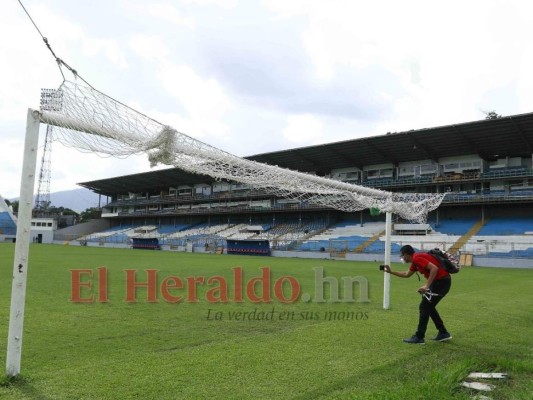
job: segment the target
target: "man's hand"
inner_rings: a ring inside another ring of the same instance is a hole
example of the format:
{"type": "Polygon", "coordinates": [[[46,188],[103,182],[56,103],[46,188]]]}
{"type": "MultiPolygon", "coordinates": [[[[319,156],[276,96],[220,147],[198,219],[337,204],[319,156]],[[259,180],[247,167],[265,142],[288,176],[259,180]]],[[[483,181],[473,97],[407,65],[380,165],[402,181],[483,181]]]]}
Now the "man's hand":
{"type": "Polygon", "coordinates": [[[423,286],[418,289],[418,293],[423,294],[425,294],[428,289],[428,287],[429,286],[425,285],[423,286]]]}
{"type": "Polygon", "coordinates": [[[383,266],[384,268],[384,272],[389,273],[391,273],[391,269],[389,265],[385,265],[383,266]]]}

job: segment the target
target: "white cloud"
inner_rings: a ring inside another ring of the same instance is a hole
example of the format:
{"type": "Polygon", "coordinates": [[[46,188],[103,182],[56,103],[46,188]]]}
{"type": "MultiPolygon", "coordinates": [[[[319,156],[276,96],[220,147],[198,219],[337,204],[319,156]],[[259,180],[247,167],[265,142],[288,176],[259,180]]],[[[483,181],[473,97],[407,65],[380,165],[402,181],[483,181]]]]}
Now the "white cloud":
{"type": "Polygon", "coordinates": [[[22,165],[22,152],[17,150],[22,148],[23,144],[21,140],[7,139],[2,139],[2,152],[0,174],[0,194],[5,198],[11,198],[19,196],[20,186],[20,172],[22,165]]]}
{"type": "MultiPolygon", "coordinates": [[[[0,141],[2,149],[0,175],[0,192],[6,197],[17,197],[19,193],[27,108],[39,109],[40,88],[57,88],[62,79],[55,60],[18,4],[14,3],[3,7],[0,28],[0,36],[11,40],[3,40],[0,45],[0,51],[5,57],[0,65],[0,141]]],[[[96,58],[103,55],[118,69],[127,68],[126,59],[116,41],[85,35],[81,28],[43,5],[30,3],[26,5],[27,9],[41,25],[42,30],[57,55],[71,65],[72,54],[81,51],[84,59],[96,58]]],[[[99,175],[92,175],[90,171],[105,173],[105,163],[93,161],[95,156],[82,155],[76,156],[74,149],[62,149],[58,144],[54,148],[52,163],[52,190],[64,190],[74,188],[76,182],[92,179],[97,179],[99,175]]],[[[40,136],[42,144],[44,135],[42,126],[40,136]]],[[[67,77],[72,80],[70,73],[65,70],[67,77]]],[[[38,169],[41,157],[39,153],[37,164],[38,169]]],[[[84,76],[83,71],[78,71],[84,76]]]]}
{"type": "Polygon", "coordinates": [[[309,10],[316,7],[320,0],[294,0],[290,1],[268,0],[261,0],[262,5],[267,9],[271,11],[275,12],[277,19],[288,19],[294,17],[308,14],[309,10]]]}
{"type": "MultiPolygon", "coordinates": [[[[365,3],[333,0],[327,2],[303,1],[281,2],[264,0],[263,4],[279,18],[306,18],[306,28],[301,31],[301,40],[314,66],[316,77],[323,81],[332,81],[342,68],[350,68],[357,74],[379,67],[387,71],[400,85],[401,90],[391,94],[391,87],[380,95],[395,107],[392,123],[398,126],[424,127],[461,120],[476,119],[481,99],[490,91],[505,88],[505,92],[517,82],[518,76],[530,66],[527,53],[531,54],[530,46],[525,42],[532,35],[531,6],[521,2],[482,1],[466,2],[452,1],[438,7],[424,1],[386,2],[365,3]]],[[[530,75],[519,79],[527,85],[530,75]]],[[[531,91],[519,91],[526,99],[531,91]]],[[[370,78],[380,79],[379,75],[370,78]]]]}
{"type": "Polygon", "coordinates": [[[239,3],[239,0],[181,0],[181,4],[182,3],[186,5],[191,5],[191,4],[195,5],[206,6],[214,6],[227,9],[231,9],[236,7],[239,3]]]}
{"type": "MultiPolygon", "coordinates": [[[[0,36],[4,38],[16,38],[16,40],[3,40],[0,45],[2,60],[0,64],[0,118],[3,122],[25,120],[26,110],[29,106],[37,107],[39,103],[40,87],[55,82],[52,87],[57,86],[60,82],[60,75],[51,55],[40,40],[38,35],[32,28],[28,21],[23,19],[15,7],[3,7],[3,17],[0,26],[0,36]],[[19,28],[23,24],[27,29],[19,28]],[[37,69],[32,67],[38,65],[37,69]]],[[[5,127],[0,133],[0,137],[6,134],[5,127]]]]}
{"type": "Polygon", "coordinates": [[[182,133],[200,140],[205,134],[202,127],[193,120],[177,113],[173,112],[163,112],[157,109],[152,108],[151,105],[145,105],[134,102],[128,104],[128,106],[144,114],[165,125],[168,125],[182,133]]]}
{"type": "Polygon", "coordinates": [[[299,145],[309,145],[319,143],[323,141],[323,124],[318,117],[308,114],[302,115],[292,115],[287,118],[287,124],[282,132],[285,139],[291,143],[299,145]]]}
{"type": "Polygon", "coordinates": [[[148,59],[163,60],[167,58],[171,55],[170,50],[164,41],[160,36],[142,34],[138,34],[133,36],[129,39],[128,43],[132,50],[142,59],[148,59]]]}
{"type": "Polygon", "coordinates": [[[192,125],[196,127],[196,133],[203,135],[222,135],[226,133],[228,129],[223,120],[224,115],[230,106],[230,100],[225,93],[223,89],[214,78],[205,78],[196,73],[192,67],[185,65],[176,65],[168,63],[163,63],[160,67],[158,77],[161,87],[165,89],[170,95],[177,99],[187,112],[192,125]]]}
{"type": "Polygon", "coordinates": [[[181,25],[190,28],[194,28],[195,24],[193,19],[189,17],[184,17],[180,11],[176,7],[169,3],[151,3],[145,7],[149,14],[155,17],[172,23],[177,25],[181,25]]]}
{"type": "Polygon", "coordinates": [[[94,58],[102,52],[113,64],[117,68],[122,70],[129,68],[129,66],[125,54],[121,51],[118,43],[114,40],[95,38],[97,39],[87,38],[82,38],[83,44],[83,48],[82,53],[86,56],[94,58]]]}
{"type": "MultiPolygon", "coordinates": [[[[118,158],[100,155],[95,153],[82,152],[74,148],[64,146],[58,142],[53,142],[52,147],[51,178],[50,188],[51,192],[74,189],[76,183],[78,183],[124,175],[128,175],[151,170],[148,159],[146,155],[132,156],[125,158],[118,158]]],[[[161,166],[154,169],[168,168],[168,166],[161,166]]],[[[37,181],[35,185],[35,190],[37,190],[37,181]]],[[[39,170],[39,161],[37,167],[39,170]]]]}

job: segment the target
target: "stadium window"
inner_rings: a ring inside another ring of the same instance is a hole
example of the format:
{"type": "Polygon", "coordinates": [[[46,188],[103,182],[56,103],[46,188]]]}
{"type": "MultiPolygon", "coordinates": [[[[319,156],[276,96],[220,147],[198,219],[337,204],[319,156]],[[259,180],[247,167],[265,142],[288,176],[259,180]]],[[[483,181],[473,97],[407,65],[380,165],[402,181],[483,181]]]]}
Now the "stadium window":
{"type": "Polygon", "coordinates": [[[346,174],[346,179],[358,179],[359,177],[359,176],[358,172],[350,172],[346,174]]]}
{"type": "Polygon", "coordinates": [[[400,168],[399,175],[402,176],[413,176],[415,172],[414,173],[414,168],[411,166],[407,167],[404,167],[400,168]]]}
{"type": "Polygon", "coordinates": [[[393,169],[383,169],[381,170],[380,171],[380,176],[383,177],[392,177],[393,175],[393,169]]]}
{"type": "Polygon", "coordinates": [[[449,171],[459,169],[459,163],[449,163],[444,165],[444,169],[445,171],[449,171]]]}
{"type": "Polygon", "coordinates": [[[423,174],[433,174],[436,172],[437,172],[436,166],[432,164],[426,164],[420,166],[420,173],[423,174]]]}

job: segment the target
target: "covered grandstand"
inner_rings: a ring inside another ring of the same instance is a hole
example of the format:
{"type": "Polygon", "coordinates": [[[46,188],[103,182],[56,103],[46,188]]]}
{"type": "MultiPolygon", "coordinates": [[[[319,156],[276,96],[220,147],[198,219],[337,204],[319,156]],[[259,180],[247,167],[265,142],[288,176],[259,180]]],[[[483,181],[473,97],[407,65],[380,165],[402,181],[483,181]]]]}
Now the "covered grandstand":
{"type": "Polygon", "coordinates": [[[0,194],[0,242],[7,241],[14,241],[16,237],[16,231],[17,227],[16,222],[16,218],[11,210],[8,206],[3,197],[0,194]]]}
{"type": "MultiPolygon", "coordinates": [[[[533,113],[396,133],[255,155],[247,159],[350,183],[396,192],[447,193],[440,208],[429,214],[427,224],[412,224],[397,219],[392,251],[402,244],[411,243],[420,248],[435,246],[457,253],[469,253],[477,257],[505,257],[525,258],[533,256],[533,113]]],[[[228,239],[269,240],[272,250],[296,252],[317,252],[324,256],[343,257],[384,253],[384,219],[382,215],[372,215],[369,210],[347,213],[303,201],[283,199],[250,185],[215,180],[208,176],[192,174],[176,168],[80,183],[85,187],[108,198],[108,202],[103,208],[102,217],[110,221],[111,229],[82,238],[87,242],[131,244],[132,239],[139,236],[157,238],[163,248],[185,249],[187,245],[201,249],[210,243],[219,245],[228,239]],[[248,230],[250,226],[261,226],[256,231],[248,230]]]]}

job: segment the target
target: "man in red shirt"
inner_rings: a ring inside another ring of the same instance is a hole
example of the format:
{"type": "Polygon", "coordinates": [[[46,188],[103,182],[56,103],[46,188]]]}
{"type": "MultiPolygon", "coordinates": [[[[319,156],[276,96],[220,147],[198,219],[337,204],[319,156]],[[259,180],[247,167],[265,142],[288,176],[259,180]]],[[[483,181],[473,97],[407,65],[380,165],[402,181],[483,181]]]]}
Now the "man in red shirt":
{"type": "Polygon", "coordinates": [[[429,318],[431,318],[439,332],[432,340],[440,341],[444,341],[452,339],[451,334],[447,331],[441,318],[436,309],[437,305],[449,291],[451,286],[451,277],[447,271],[439,266],[439,261],[431,255],[426,253],[416,253],[411,245],[405,245],[400,250],[403,261],[411,264],[407,271],[393,272],[388,264],[384,266],[384,271],[393,275],[404,278],[409,278],[416,272],[422,273],[426,279],[426,283],[417,290],[422,294],[422,300],[419,307],[419,321],[416,333],[410,338],[402,340],[406,343],[415,344],[425,344],[425,335],[429,318]]]}

